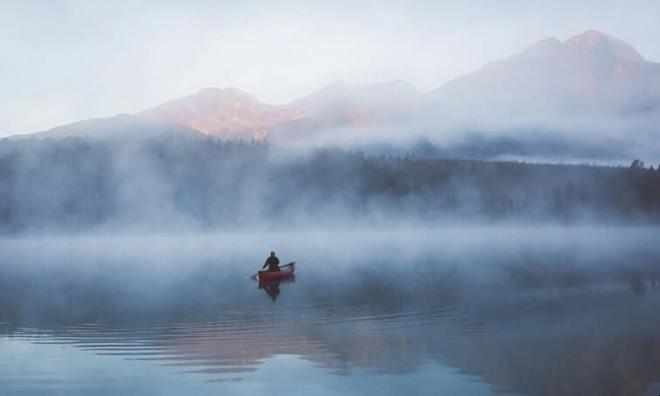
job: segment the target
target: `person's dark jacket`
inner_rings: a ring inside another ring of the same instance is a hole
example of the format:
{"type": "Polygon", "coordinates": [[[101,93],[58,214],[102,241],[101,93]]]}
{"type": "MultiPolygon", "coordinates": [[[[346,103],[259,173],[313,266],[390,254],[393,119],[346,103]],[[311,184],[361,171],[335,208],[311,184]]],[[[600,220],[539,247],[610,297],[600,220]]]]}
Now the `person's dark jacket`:
{"type": "Polygon", "coordinates": [[[279,264],[280,263],[278,258],[276,257],[268,257],[268,258],[262,268],[264,268],[268,267],[268,271],[280,271],[279,264]]]}

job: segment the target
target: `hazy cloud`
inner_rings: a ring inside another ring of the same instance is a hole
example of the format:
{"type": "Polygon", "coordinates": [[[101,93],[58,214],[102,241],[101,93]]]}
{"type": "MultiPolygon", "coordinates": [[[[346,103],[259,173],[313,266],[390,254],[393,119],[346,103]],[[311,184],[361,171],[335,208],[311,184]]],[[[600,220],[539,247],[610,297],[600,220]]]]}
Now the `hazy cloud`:
{"type": "Polygon", "coordinates": [[[0,17],[0,82],[0,135],[32,132],[85,118],[137,111],[175,97],[185,95],[209,86],[237,86],[268,102],[281,103],[340,79],[354,84],[395,78],[406,79],[425,91],[495,59],[506,57],[547,36],[564,38],[590,28],[606,31],[631,43],[650,59],[660,60],[660,52],[654,40],[660,33],[660,4],[654,1],[625,2],[621,0],[573,2],[528,2],[509,0],[495,4],[486,1],[458,2],[334,2],[325,4],[289,1],[273,2],[149,1],[114,4],[98,1],[37,1],[11,2],[4,0],[0,17]]]}

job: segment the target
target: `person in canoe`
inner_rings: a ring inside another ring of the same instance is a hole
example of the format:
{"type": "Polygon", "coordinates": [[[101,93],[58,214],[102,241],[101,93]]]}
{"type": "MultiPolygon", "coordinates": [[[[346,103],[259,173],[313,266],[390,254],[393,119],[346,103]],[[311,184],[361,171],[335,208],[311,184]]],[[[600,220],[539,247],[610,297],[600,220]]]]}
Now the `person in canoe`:
{"type": "Polygon", "coordinates": [[[276,253],[272,251],[271,250],[270,254],[262,268],[265,269],[267,266],[269,272],[275,272],[280,271],[280,267],[279,266],[280,262],[278,258],[276,257],[276,253]]]}

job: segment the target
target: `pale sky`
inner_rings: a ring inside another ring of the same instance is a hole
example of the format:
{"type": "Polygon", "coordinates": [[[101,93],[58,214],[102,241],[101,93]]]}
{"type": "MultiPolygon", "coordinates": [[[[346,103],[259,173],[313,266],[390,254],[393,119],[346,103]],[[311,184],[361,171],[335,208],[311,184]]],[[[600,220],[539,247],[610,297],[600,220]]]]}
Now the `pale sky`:
{"type": "Polygon", "coordinates": [[[395,79],[407,80],[422,90],[430,90],[450,79],[472,71],[493,60],[505,58],[544,38],[553,36],[564,39],[589,29],[600,30],[629,42],[647,59],[660,62],[660,0],[577,0],[350,1],[232,1],[188,0],[184,1],[0,0],[0,136],[33,132],[87,118],[135,112],[207,87],[238,87],[269,103],[284,103],[338,80],[353,84],[395,79]]]}

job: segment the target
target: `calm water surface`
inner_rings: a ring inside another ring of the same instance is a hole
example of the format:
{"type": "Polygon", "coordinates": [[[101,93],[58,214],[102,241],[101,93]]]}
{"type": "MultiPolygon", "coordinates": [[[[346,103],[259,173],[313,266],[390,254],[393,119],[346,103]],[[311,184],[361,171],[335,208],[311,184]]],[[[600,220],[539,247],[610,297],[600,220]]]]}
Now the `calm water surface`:
{"type": "Polygon", "coordinates": [[[4,239],[0,243],[0,395],[117,395],[295,394],[308,395],[352,394],[587,395],[657,395],[660,391],[660,234],[656,228],[512,228],[476,227],[447,230],[403,230],[395,232],[335,232],[145,236],[4,239]],[[270,249],[277,249],[283,262],[298,261],[295,281],[262,285],[247,278],[261,263],[270,249]]]}

